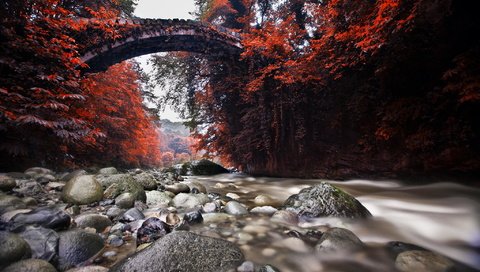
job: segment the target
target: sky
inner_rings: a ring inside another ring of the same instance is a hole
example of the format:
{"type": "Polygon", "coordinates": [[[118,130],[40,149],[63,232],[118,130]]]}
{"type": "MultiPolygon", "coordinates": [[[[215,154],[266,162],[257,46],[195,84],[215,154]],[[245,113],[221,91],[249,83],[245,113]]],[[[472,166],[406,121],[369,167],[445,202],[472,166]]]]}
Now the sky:
{"type": "MultiPolygon", "coordinates": [[[[193,12],[195,8],[194,4],[194,0],[139,0],[134,15],[143,18],[153,18],[170,19],[174,18],[185,19],[193,19],[189,12],[193,12]]],[[[167,107],[164,112],[159,113],[162,119],[169,119],[172,121],[181,121],[178,115],[171,108],[167,107]]],[[[150,55],[146,55],[136,58],[136,59],[141,65],[143,69],[147,72],[152,70],[151,66],[146,63],[150,55]]],[[[158,95],[161,95],[163,91],[159,89],[154,92],[158,95]]]]}

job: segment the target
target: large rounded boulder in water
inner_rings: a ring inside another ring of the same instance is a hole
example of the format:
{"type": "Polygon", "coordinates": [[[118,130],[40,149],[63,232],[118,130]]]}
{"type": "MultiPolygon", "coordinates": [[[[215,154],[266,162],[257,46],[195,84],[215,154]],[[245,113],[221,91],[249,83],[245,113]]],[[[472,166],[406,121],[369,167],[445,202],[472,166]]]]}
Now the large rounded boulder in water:
{"type": "Polygon", "coordinates": [[[202,160],[194,161],[185,163],[179,167],[174,167],[176,172],[181,175],[215,175],[220,174],[229,173],[229,171],[220,165],[209,160],[203,159],[202,160]]]}
{"type": "Polygon", "coordinates": [[[224,240],[202,236],[189,232],[181,231],[177,231],[167,235],[153,243],[150,247],[137,253],[115,266],[110,271],[114,272],[125,271],[161,272],[176,271],[193,271],[200,272],[223,271],[236,271],[236,269],[244,260],[244,256],[238,247],[234,244],[224,240]]]}
{"type": "Polygon", "coordinates": [[[294,212],[301,216],[308,217],[335,217],[358,218],[365,218],[371,216],[371,213],[357,200],[352,196],[332,185],[325,182],[323,182],[317,185],[303,189],[297,194],[292,195],[285,201],[283,209],[294,212]]]}
{"type": "Polygon", "coordinates": [[[75,177],[66,183],[63,189],[62,195],[62,199],[66,202],[73,204],[77,204],[81,205],[86,204],[90,204],[102,200],[103,196],[103,188],[93,175],[83,175],[75,177]]]}

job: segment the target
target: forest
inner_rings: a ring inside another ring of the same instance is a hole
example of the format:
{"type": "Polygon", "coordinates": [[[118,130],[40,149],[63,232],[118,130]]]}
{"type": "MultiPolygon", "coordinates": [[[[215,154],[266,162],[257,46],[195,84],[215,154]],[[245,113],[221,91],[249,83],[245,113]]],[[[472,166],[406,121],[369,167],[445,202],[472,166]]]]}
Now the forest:
{"type": "Polygon", "coordinates": [[[76,18],[132,18],[135,1],[98,0],[94,1],[38,0],[8,1],[1,7],[0,50],[0,129],[1,169],[17,170],[36,165],[67,169],[89,165],[114,165],[125,168],[162,166],[161,137],[155,124],[156,110],[143,102],[150,99],[154,104],[173,105],[193,131],[192,149],[206,151],[205,155],[219,158],[222,163],[255,175],[345,178],[359,176],[391,177],[405,175],[471,175],[479,171],[479,40],[477,36],[480,26],[473,4],[447,0],[362,1],[336,0],[323,1],[309,0],[197,0],[194,16],[199,20],[228,28],[241,34],[244,49],[240,56],[220,59],[194,53],[175,52],[153,57],[154,71],[148,75],[133,61],[122,62],[98,74],[84,73],[79,53],[99,42],[116,42],[131,26],[119,26],[106,21],[86,22],[76,18]],[[168,93],[163,97],[154,97],[149,85],[168,82],[168,93]]]}
{"type": "Polygon", "coordinates": [[[3,0],[0,9],[0,272],[129,272],[133,271],[218,272],[480,272],[480,19],[477,1],[436,0],[3,0]],[[180,120],[170,120],[165,108],[173,108],[180,120]],[[158,13],[154,18],[147,18],[146,11],[158,13]]]}

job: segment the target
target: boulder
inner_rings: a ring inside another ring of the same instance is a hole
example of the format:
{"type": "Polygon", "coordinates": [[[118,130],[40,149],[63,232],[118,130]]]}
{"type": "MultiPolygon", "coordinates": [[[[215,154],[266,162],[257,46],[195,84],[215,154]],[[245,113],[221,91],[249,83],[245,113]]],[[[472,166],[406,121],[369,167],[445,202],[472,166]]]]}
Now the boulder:
{"type": "Polygon", "coordinates": [[[220,165],[213,162],[209,160],[203,159],[202,160],[189,162],[183,164],[179,169],[175,168],[177,170],[176,173],[180,175],[214,175],[226,173],[229,173],[229,171],[220,165]]]}
{"type": "Polygon", "coordinates": [[[73,204],[83,205],[84,204],[90,204],[102,200],[103,194],[103,188],[93,175],[84,175],[75,177],[66,183],[63,189],[62,194],[62,199],[66,202],[73,204]]]}
{"type": "Polygon", "coordinates": [[[297,213],[299,216],[310,217],[328,217],[365,218],[371,216],[370,212],[357,200],[352,196],[338,188],[323,181],[322,183],[308,188],[303,189],[297,194],[291,196],[285,201],[283,209],[297,213]]]}
{"type": "Polygon", "coordinates": [[[64,270],[77,265],[87,260],[102,250],[104,246],[103,239],[98,235],[79,230],[72,230],[59,233],[60,237],[58,246],[59,258],[59,269],[64,270]]]}
{"type": "Polygon", "coordinates": [[[3,231],[0,231],[0,269],[14,262],[24,259],[31,257],[31,250],[29,244],[21,237],[19,235],[3,231]]]}
{"type": "Polygon", "coordinates": [[[16,183],[15,179],[6,175],[0,175],[0,191],[8,192],[9,191],[16,187],[16,183]]]}
{"type": "Polygon", "coordinates": [[[327,253],[347,252],[351,252],[363,249],[364,245],[360,239],[351,231],[343,228],[332,228],[327,231],[323,233],[320,239],[315,247],[316,252],[322,254],[327,253]]]}
{"type": "Polygon", "coordinates": [[[97,214],[83,214],[74,219],[78,227],[83,228],[93,228],[98,232],[103,232],[108,226],[112,225],[112,221],[106,216],[101,215],[97,214]]]}
{"type": "Polygon", "coordinates": [[[35,271],[48,272],[57,272],[57,271],[53,265],[46,261],[38,259],[26,259],[28,260],[23,260],[12,264],[5,268],[2,272],[31,272],[35,271]]]}
{"type": "Polygon", "coordinates": [[[45,228],[36,226],[27,226],[19,235],[28,243],[31,249],[32,254],[32,258],[45,260],[46,261],[50,261],[54,259],[57,255],[59,236],[56,232],[50,229],[45,228]]]}
{"type": "Polygon", "coordinates": [[[137,174],[133,177],[135,180],[136,181],[143,186],[144,190],[156,190],[157,188],[157,181],[153,175],[148,173],[144,173],[137,174]]]}
{"type": "Polygon", "coordinates": [[[104,198],[109,199],[114,199],[121,194],[126,193],[131,193],[135,200],[138,200],[144,202],[146,201],[146,195],[142,185],[141,185],[135,181],[131,176],[129,179],[124,179],[118,182],[111,184],[104,192],[104,198]]]}
{"type": "Polygon", "coordinates": [[[151,246],[131,256],[112,268],[110,271],[137,271],[150,272],[157,271],[161,272],[174,271],[193,271],[200,272],[223,271],[235,271],[237,267],[243,263],[244,257],[239,248],[234,244],[225,240],[202,236],[193,233],[182,231],[177,231],[167,235],[153,243],[151,246]]]}

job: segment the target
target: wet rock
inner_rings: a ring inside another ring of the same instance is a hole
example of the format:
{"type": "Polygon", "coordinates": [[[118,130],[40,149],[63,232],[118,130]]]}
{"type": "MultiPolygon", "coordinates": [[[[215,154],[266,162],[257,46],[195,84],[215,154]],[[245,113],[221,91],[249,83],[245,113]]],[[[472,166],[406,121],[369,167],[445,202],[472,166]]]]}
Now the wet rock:
{"type": "Polygon", "coordinates": [[[65,272],[108,272],[108,268],[107,268],[100,266],[84,266],[86,267],[82,267],[70,269],[65,272]]]}
{"type": "Polygon", "coordinates": [[[291,225],[295,225],[299,222],[297,214],[293,212],[284,210],[279,210],[272,215],[271,220],[277,222],[283,223],[291,225]]]}
{"type": "Polygon", "coordinates": [[[237,269],[238,272],[255,272],[255,268],[254,264],[250,261],[246,261],[242,263],[237,269]]]}
{"type": "Polygon", "coordinates": [[[144,214],[139,210],[136,208],[132,208],[128,210],[122,215],[122,221],[127,222],[131,222],[143,219],[145,218],[144,214]]]}
{"type": "Polygon", "coordinates": [[[360,250],[364,248],[364,245],[358,237],[354,233],[349,230],[342,228],[332,228],[327,231],[323,233],[319,241],[315,247],[316,252],[322,254],[326,253],[347,252],[351,252],[360,250]]]}
{"type": "Polygon", "coordinates": [[[46,184],[50,182],[54,182],[56,179],[56,177],[52,175],[48,174],[47,175],[37,176],[39,177],[35,178],[36,181],[41,184],[46,184]]]}
{"type": "Polygon", "coordinates": [[[97,214],[83,214],[74,219],[76,223],[79,228],[93,228],[98,232],[103,232],[108,226],[112,225],[112,221],[106,216],[101,215],[97,214]]]}
{"type": "Polygon", "coordinates": [[[6,175],[0,175],[0,191],[8,192],[9,191],[16,187],[16,180],[6,175]]]}
{"type": "Polygon", "coordinates": [[[123,193],[131,193],[136,201],[137,200],[144,202],[146,201],[146,195],[142,185],[136,182],[130,176],[130,179],[124,179],[118,182],[111,184],[104,192],[104,198],[111,199],[113,199],[123,193]]]}
{"type": "Polygon", "coordinates": [[[74,178],[78,176],[86,175],[88,174],[85,170],[79,169],[81,170],[76,170],[66,174],[60,177],[60,180],[63,181],[67,182],[74,178]]]}
{"type": "Polygon", "coordinates": [[[19,235],[28,243],[31,249],[32,254],[32,258],[46,260],[44,261],[49,261],[53,260],[56,256],[58,247],[59,235],[54,231],[50,229],[45,228],[36,226],[27,226],[19,235]]]}
{"type": "Polygon", "coordinates": [[[104,246],[102,238],[98,235],[79,230],[73,230],[60,233],[59,246],[58,245],[59,259],[59,268],[65,270],[73,266],[75,266],[87,260],[99,252],[104,246]]]}
{"type": "Polygon", "coordinates": [[[115,205],[119,206],[118,207],[126,209],[131,208],[134,206],[135,200],[134,196],[130,193],[125,193],[121,194],[115,198],[115,205]]]}
{"type": "Polygon", "coordinates": [[[167,185],[165,186],[165,190],[169,191],[175,194],[182,193],[189,193],[190,191],[190,187],[187,185],[183,183],[178,183],[171,185],[167,185]]]}
{"type": "Polygon", "coordinates": [[[341,190],[323,181],[322,183],[308,188],[303,189],[297,194],[291,196],[284,202],[284,210],[292,211],[301,216],[310,217],[324,217],[328,216],[354,218],[365,218],[371,216],[370,212],[358,201],[353,197],[341,190]]]}
{"type": "Polygon", "coordinates": [[[155,217],[151,217],[146,220],[142,223],[142,226],[138,229],[137,234],[137,245],[144,243],[150,243],[158,239],[163,237],[170,232],[170,227],[166,223],[155,217]]]}
{"type": "Polygon", "coordinates": [[[188,209],[192,209],[196,207],[201,206],[209,201],[209,198],[204,194],[193,194],[179,193],[174,197],[172,201],[174,206],[178,208],[188,209]]]}
{"type": "Polygon", "coordinates": [[[154,176],[148,173],[141,173],[134,176],[133,177],[135,180],[137,182],[143,186],[144,190],[156,190],[157,188],[157,181],[154,176]]]}
{"type": "Polygon", "coordinates": [[[202,223],[203,222],[203,218],[201,213],[199,212],[201,211],[193,211],[185,214],[183,220],[187,222],[189,225],[198,224],[202,223]]]}
{"type": "Polygon", "coordinates": [[[248,214],[248,210],[241,204],[239,202],[233,201],[229,201],[225,206],[224,208],[227,213],[233,215],[243,215],[248,214]]]}
{"type": "Polygon", "coordinates": [[[27,204],[26,206],[21,199],[15,196],[5,195],[0,195],[0,214],[1,214],[8,211],[23,209],[27,208],[27,204]]]}
{"type": "Polygon", "coordinates": [[[114,167],[107,167],[105,168],[101,168],[98,172],[98,174],[105,175],[113,175],[118,173],[118,170],[114,167]]]}
{"type": "Polygon", "coordinates": [[[292,251],[302,253],[308,253],[312,250],[311,249],[303,240],[297,238],[291,237],[275,242],[273,245],[279,247],[287,248],[292,251]]]}
{"type": "Polygon", "coordinates": [[[48,207],[42,207],[32,210],[31,212],[18,214],[11,219],[11,223],[12,222],[18,225],[37,225],[52,229],[65,229],[69,227],[71,218],[67,213],[60,209],[55,207],[48,207]]]}
{"type": "Polygon", "coordinates": [[[219,239],[201,236],[188,232],[178,231],[169,234],[158,240],[149,247],[139,252],[112,268],[110,271],[142,271],[146,272],[161,271],[192,271],[201,272],[222,271],[235,270],[244,260],[244,256],[238,247],[233,243],[219,239]]]}
{"type": "Polygon", "coordinates": [[[416,271],[443,272],[450,271],[454,267],[454,263],[450,260],[443,256],[433,252],[422,250],[412,250],[400,253],[397,257],[395,261],[395,267],[400,271],[405,272],[416,271]]]}
{"type": "Polygon", "coordinates": [[[30,259],[26,260],[23,260],[12,264],[5,268],[2,272],[31,272],[35,271],[48,272],[57,272],[57,271],[53,265],[52,265],[46,261],[38,259],[30,259]]]}
{"type": "Polygon", "coordinates": [[[281,271],[277,268],[271,265],[267,264],[268,265],[265,265],[259,268],[258,272],[279,272],[281,271]]]}
{"type": "Polygon", "coordinates": [[[255,207],[250,210],[251,213],[270,214],[273,214],[278,211],[277,209],[271,206],[258,206],[260,207],[255,207]]]}
{"type": "Polygon", "coordinates": [[[277,202],[274,198],[268,195],[263,194],[259,194],[261,195],[256,196],[254,200],[255,205],[260,206],[273,206],[278,203],[277,202]]]}
{"type": "Polygon", "coordinates": [[[84,175],[82,176],[78,176],[74,178],[67,182],[63,189],[62,196],[63,200],[68,203],[81,205],[86,204],[90,204],[101,200],[103,196],[103,188],[93,175],[84,175]]]}
{"type": "Polygon", "coordinates": [[[31,257],[31,250],[29,245],[23,238],[16,234],[11,233],[2,231],[0,231],[0,269],[14,262],[31,257]]]}

